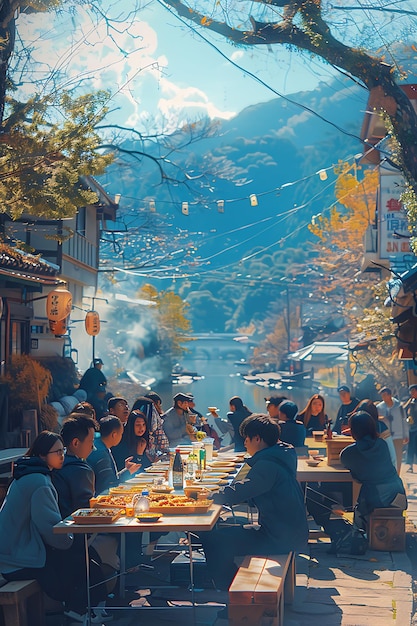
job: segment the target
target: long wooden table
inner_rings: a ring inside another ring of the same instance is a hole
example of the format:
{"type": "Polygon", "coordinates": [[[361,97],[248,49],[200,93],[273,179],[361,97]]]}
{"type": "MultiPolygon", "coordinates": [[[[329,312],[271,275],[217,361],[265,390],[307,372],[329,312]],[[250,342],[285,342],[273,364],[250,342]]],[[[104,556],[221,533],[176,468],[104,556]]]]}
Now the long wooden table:
{"type": "Polygon", "coordinates": [[[353,504],[356,503],[361,485],[353,479],[349,470],[340,465],[328,466],[324,458],[319,465],[315,467],[312,467],[307,464],[306,459],[298,458],[297,475],[299,482],[326,482],[330,483],[335,482],[352,483],[352,494],[353,504]]]}
{"type": "Polygon", "coordinates": [[[109,524],[97,524],[85,525],[75,524],[71,517],[65,519],[54,526],[54,533],[61,534],[84,534],[87,577],[87,591],[88,613],[90,617],[87,626],[91,626],[90,574],[89,569],[88,534],[95,533],[119,533],[121,537],[121,588],[124,588],[125,538],[125,533],[152,532],[183,532],[187,534],[190,566],[190,583],[192,606],[195,607],[193,561],[191,533],[196,532],[203,532],[212,530],[219,518],[222,507],[213,503],[207,513],[171,515],[163,515],[157,523],[142,523],[133,518],[122,516],[113,523],[109,524]]]}

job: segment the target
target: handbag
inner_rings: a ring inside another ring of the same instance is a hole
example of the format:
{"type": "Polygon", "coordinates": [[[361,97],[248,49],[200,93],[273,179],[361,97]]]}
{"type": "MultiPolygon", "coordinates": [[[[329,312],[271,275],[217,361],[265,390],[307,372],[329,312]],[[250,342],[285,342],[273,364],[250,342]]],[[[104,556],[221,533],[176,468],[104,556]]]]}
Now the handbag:
{"type": "Polygon", "coordinates": [[[328,553],[337,554],[364,555],[368,548],[368,539],[366,533],[354,523],[352,523],[345,519],[329,520],[329,528],[331,526],[329,533],[331,537],[331,547],[328,553]]]}

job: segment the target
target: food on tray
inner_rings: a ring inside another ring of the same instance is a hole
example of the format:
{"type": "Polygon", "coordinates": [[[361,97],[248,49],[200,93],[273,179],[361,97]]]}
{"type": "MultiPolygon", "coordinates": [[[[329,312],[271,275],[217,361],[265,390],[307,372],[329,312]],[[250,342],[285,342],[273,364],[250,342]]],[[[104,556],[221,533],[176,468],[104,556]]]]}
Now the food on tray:
{"type": "Polygon", "coordinates": [[[71,515],[75,523],[80,524],[106,524],[114,522],[117,518],[121,515],[122,511],[117,509],[111,508],[92,508],[88,509],[80,509],[76,511],[71,515]]]}
{"type": "Polygon", "coordinates": [[[101,495],[90,499],[90,506],[93,507],[107,508],[111,507],[116,508],[124,508],[130,505],[132,501],[132,493],[121,495],[117,494],[105,495],[101,495]]]}
{"type": "Polygon", "coordinates": [[[210,507],[212,503],[210,500],[203,500],[196,502],[197,501],[184,495],[166,494],[167,495],[151,493],[149,497],[150,501],[150,512],[165,512],[173,514],[201,512],[206,512],[210,507]]]}

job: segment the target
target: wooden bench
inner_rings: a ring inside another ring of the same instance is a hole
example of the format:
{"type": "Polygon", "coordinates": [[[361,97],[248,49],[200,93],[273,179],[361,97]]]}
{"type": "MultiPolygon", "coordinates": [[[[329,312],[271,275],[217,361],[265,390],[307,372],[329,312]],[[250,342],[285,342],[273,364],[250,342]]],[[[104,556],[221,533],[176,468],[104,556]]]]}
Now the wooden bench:
{"type": "Polygon", "coordinates": [[[295,554],[291,551],[289,554],[264,557],[249,556],[245,557],[236,575],[229,588],[229,601],[228,610],[230,626],[258,626],[262,625],[282,626],[284,617],[284,603],[293,603],[295,584],[295,554]]]}
{"type": "Polygon", "coordinates": [[[0,583],[0,607],[3,614],[4,626],[45,626],[45,618],[43,602],[43,593],[37,581],[35,580],[14,581],[8,582],[1,578],[0,583]]]}
{"type": "Polygon", "coordinates": [[[391,508],[377,508],[369,515],[368,524],[368,536],[370,549],[384,551],[396,551],[401,552],[405,551],[406,544],[405,523],[404,512],[398,508],[393,507],[391,508]]]}

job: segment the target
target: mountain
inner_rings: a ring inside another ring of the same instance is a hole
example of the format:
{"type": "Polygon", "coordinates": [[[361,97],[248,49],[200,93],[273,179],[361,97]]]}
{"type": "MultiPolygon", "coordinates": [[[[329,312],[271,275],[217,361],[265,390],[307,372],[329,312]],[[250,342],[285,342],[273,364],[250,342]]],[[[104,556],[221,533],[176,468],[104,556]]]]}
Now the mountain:
{"type": "Polygon", "coordinates": [[[149,151],[153,159],[168,152],[168,145],[177,147],[163,165],[167,179],[161,180],[161,174],[154,160],[125,157],[112,165],[106,176],[106,183],[121,196],[119,218],[129,225],[129,232],[111,236],[112,244],[104,245],[102,253],[110,265],[146,266],[150,276],[159,277],[155,283],[158,288],[171,287],[173,275],[182,278],[175,288],[199,310],[210,309],[197,324],[199,330],[222,329],[251,321],[260,309],[259,299],[272,299],[278,288],[266,285],[272,276],[277,282],[285,274],[288,264],[300,262],[311,256],[308,244],[313,238],[307,227],[313,215],[325,211],[334,202],[332,165],[348,158],[353,165],[353,156],[361,151],[359,135],[368,92],[342,77],[319,86],[315,91],[294,93],[290,99],[278,98],[246,108],[231,120],[216,122],[215,132],[196,141],[190,140],[205,132],[208,120],[202,120],[155,145],[129,141],[123,144],[124,150],[149,151]],[[230,298],[230,283],[238,286],[238,297],[230,298]],[[182,202],[188,202],[189,215],[181,214],[182,202]],[[323,169],[327,171],[327,180],[321,180],[317,172],[323,169]],[[218,200],[224,200],[224,212],[218,212],[218,200]],[[150,210],[150,199],[155,202],[156,212],[150,210]],[[257,198],[254,207],[249,200],[252,194],[257,198]],[[251,256],[251,263],[241,260],[251,256]]]}

